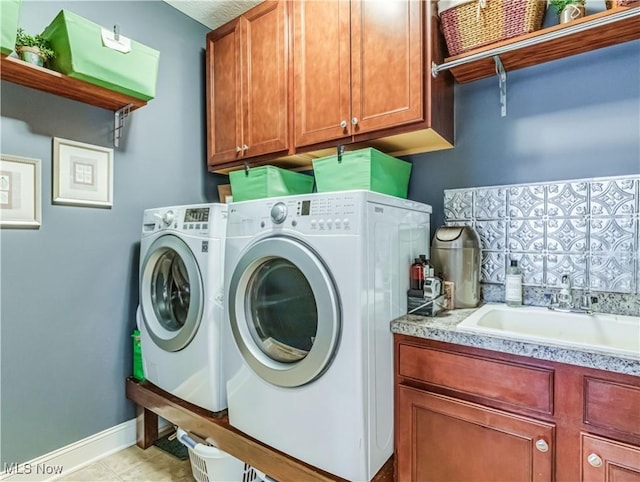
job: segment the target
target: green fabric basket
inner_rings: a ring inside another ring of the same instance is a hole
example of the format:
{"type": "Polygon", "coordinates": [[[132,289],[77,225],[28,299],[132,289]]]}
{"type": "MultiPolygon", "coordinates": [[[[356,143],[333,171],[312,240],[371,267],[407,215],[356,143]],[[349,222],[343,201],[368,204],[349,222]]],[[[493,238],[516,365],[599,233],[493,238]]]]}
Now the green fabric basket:
{"type": "Polygon", "coordinates": [[[3,55],[8,55],[14,52],[21,5],[21,0],[0,0],[0,53],[3,55]]]}
{"type": "Polygon", "coordinates": [[[406,161],[390,156],[372,148],[367,148],[343,153],[339,162],[337,155],[312,160],[316,184],[317,192],[329,192],[347,190],[368,190],[403,198],[407,197],[409,181],[412,164],[406,161]]]}
{"type": "Polygon", "coordinates": [[[68,10],[62,10],[41,35],[49,40],[56,55],[49,63],[50,68],[69,76],[130,96],[147,101],[155,97],[159,55],[158,51],[131,40],[131,52],[124,53],[105,46],[102,39],[102,27],[68,10]]]}
{"type": "Polygon", "coordinates": [[[233,171],[229,173],[233,202],[264,198],[300,194],[307,194],[312,192],[314,181],[313,176],[283,169],[273,166],[263,166],[244,170],[233,171]]]}

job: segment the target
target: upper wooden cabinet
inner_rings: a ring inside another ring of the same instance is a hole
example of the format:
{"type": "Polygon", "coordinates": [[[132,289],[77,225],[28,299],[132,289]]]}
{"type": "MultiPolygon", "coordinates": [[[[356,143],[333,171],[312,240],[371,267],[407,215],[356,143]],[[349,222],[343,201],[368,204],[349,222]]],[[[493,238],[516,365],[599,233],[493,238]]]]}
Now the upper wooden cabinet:
{"type": "Polygon", "coordinates": [[[289,125],[289,56],[287,15],[288,3],[270,1],[259,5],[226,25],[208,34],[206,48],[206,78],[208,165],[211,170],[228,163],[266,155],[279,155],[287,152],[290,146],[289,125]]]}
{"type": "Polygon", "coordinates": [[[395,156],[453,147],[453,78],[447,71],[434,79],[429,72],[432,61],[441,62],[445,51],[442,37],[439,31],[435,2],[374,0],[365,2],[344,0],[312,1],[290,1],[267,1],[207,35],[207,111],[208,165],[210,171],[223,172],[239,168],[247,160],[252,166],[268,163],[283,167],[309,169],[313,158],[329,154],[339,144],[350,144],[352,148],[371,146],[395,156]]]}
{"type": "MultiPolygon", "coordinates": [[[[340,0],[334,1],[294,2],[292,19],[293,33],[294,103],[294,142],[296,148],[363,141],[405,133],[435,129],[440,142],[434,148],[452,147],[453,139],[453,103],[452,82],[446,78],[432,79],[428,69],[432,55],[432,47],[442,52],[433,2],[358,1],[340,0]]],[[[411,139],[397,137],[396,146],[384,145],[386,151],[403,151],[410,148],[411,139]]],[[[423,131],[413,139],[426,151],[434,137],[423,131]]]]}

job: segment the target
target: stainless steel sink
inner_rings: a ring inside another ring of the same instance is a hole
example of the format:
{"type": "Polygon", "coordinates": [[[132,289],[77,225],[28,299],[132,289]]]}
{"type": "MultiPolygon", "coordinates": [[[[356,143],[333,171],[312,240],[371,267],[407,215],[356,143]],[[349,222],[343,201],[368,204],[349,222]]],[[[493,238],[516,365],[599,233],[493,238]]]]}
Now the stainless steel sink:
{"type": "Polygon", "coordinates": [[[610,354],[640,359],[640,317],[604,314],[594,314],[566,313],[549,310],[543,307],[522,307],[514,308],[501,304],[485,304],[457,326],[460,331],[504,337],[524,341],[543,342],[561,346],[582,348],[610,354]]]}

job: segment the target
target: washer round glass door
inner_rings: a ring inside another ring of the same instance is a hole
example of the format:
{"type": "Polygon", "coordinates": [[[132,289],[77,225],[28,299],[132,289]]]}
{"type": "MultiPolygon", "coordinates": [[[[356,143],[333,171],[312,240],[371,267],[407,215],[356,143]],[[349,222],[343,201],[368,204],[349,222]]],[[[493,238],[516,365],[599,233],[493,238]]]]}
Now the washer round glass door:
{"type": "Polygon", "coordinates": [[[270,237],[259,241],[248,249],[240,258],[231,276],[228,298],[229,317],[234,338],[245,361],[261,378],[277,386],[288,387],[300,386],[315,380],[331,365],[340,337],[341,325],[339,302],[334,282],[324,265],[313,251],[299,241],[285,237],[270,237]]]}
{"type": "Polygon", "coordinates": [[[150,336],[157,346],[166,351],[174,352],[183,349],[193,338],[198,329],[203,313],[203,287],[197,262],[192,252],[184,241],[173,235],[164,235],[155,240],[151,245],[142,263],[140,296],[143,319],[150,336]]]}

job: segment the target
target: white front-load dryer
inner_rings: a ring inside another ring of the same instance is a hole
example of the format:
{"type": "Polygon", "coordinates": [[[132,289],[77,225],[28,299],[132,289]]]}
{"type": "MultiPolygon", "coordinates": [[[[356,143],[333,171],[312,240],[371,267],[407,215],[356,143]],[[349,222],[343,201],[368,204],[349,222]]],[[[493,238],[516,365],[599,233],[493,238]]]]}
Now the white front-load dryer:
{"type": "Polygon", "coordinates": [[[216,412],[226,409],[226,389],[222,366],[221,330],[224,321],[223,294],[224,251],[227,220],[227,205],[214,203],[149,209],[144,212],[140,252],[140,303],[137,314],[137,322],[140,333],[144,372],[147,380],[173,395],[200,407],[216,412]]]}
{"type": "Polygon", "coordinates": [[[393,453],[393,348],[390,321],[406,312],[410,265],[413,259],[429,249],[430,206],[366,191],[330,192],[232,203],[229,208],[225,269],[225,297],[234,356],[229,360],[228,412],[231,425],[266,444],[314,466],[348,480],[370,480],[393,453]]]}

